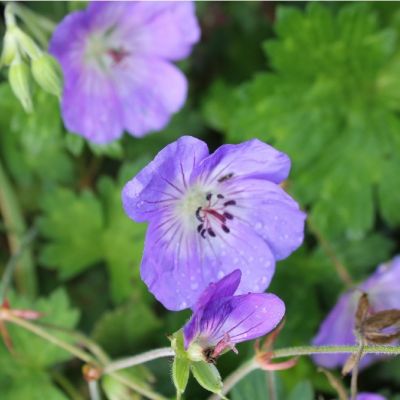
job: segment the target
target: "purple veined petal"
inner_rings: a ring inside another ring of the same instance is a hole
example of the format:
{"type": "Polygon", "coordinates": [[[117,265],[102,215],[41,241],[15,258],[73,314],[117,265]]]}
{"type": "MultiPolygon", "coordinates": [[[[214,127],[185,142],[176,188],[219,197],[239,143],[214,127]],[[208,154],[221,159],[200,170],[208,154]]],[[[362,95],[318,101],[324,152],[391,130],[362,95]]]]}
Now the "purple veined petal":
{"type": "Polygon", "coordinates": [[[231,296],[235,293],[240,283],[241,277],[241,271],[237,269],[232,272],[221,279],[217,282],[213,282],[209,284],[207,288],[203,292],[193,308],[194,313],[195,312],[208,303],[213,301],[218,298],[219,299],[226,297],[231,296]]]}
{"type": "Polygon", "coordinates": [[[55,57],[61,65],[66,84],[72,85],[81,73],[86,39],[89,31],[90,31],[88,18],[85,11],[77,11],[66,16],[57,27],[52,36],[49,43],[49,53],[55,57]]]}
{"type": "MultiPolygon", "coordinates": [[[[167,215],[184,194],[189,181],[191,172],[196,164],[202,159],[208,155],[208,149],[206,144],[201,140],[188,136],[184,136],[170,144],[158,153],[156,157],[131,180],[125,186],[122,193],[122,199],[124,208],[129,217],[138,222],[142,222],[148,220],[153,216],[157,217],[153,225],[156,226],[165,221],[161,221],[157,214],[167,215]]],[[[151,240],[147,238],[147,244],[152,245],[151,240]]]]}
{"type": "Polygon", "coordinates": [[[74,77],[74,82],[67,77],[62,100],[62,113],[64,122],[67,129],[75,133],[79,133],[91,141],[98,144],[104,144],[120,137],[123,132],[122,118],[119,101],[115,94],[114,89],[110,81],[100,73],[93,71],[84,71],[78,77],[74,77]]]}
{"type": "Polygon", "coordinates": [[[172,114],[176,112],[182,107],[185,102],[187,94],[187,82],[185,77],[180,70],[173,65],[167,62],[156,58],[144,57],[140,57],[136,55],[132,55],[127,57],[120,63],[114,67],[113,73],[115,86],[123,108],[123,112],[124,126],[130,134],[136,137],[140,137],[152,131],[156,131],[164,128],[169,121],[172,114]]]}
{"type": "Polygon", "coordinates": [[[356,400],[386,400],[386,398],[378,394],[371,393],[367,393],[365,392],[363,393],[359,393],[356,398],[356,400]]]}
{"type": "Polygon", "coordinates": [[[102,29],[106,26],[110,27],[118,26],[118,30],[115,32],[120,42],[125,43],[127,48],[135,54],[155,56],[162,59],[174,61],[186,57],[190,52],[193,45],[200,39],[200,29],[196,18],[194,2],[188,1],[176,2],[172,1],[158,2],[139,1],[135,2],[113,2],[92,2],[87,9],[91,22],[92,29],[102,29]]]}
{"type": "Polygon", "coordinates": [[[253,228],[257,234],[261,236],[268,244],[277,260],[283,259],[287,257],[302,244],[304,237],[304,226],[306,214],[300,210],[298,204],[277,185],[268,181],[257,179],[239,179],[235,181],[227,181],[222,183],[225,187],[224,192],[229,198],[234,198],[238,207],[232,207],[232,215],[253,228]]]}
{"type": "MultiPolygon", "coordinates": [[[[154,4],[155,8],[154,11],[150,17],[146,15],[146,22],[143,26],[143,28],[136,31],[131,35],[132,41],[132,46],[137,54],[152,55],[168,60],[177,61],[189,55],[194,44],[200,40],[200,28],[196,19],[194,2],[188,1],[182,1],[180,2],[163,2],[154,4]]],[[[144,4],[138,4],[134,10],[139,15],[143,10],[147,15],[149,7],[144,10],[144,4]]]]}
{"type": "Polygon", "coordinates": [[[199,322],[199,331],[201,336],[207,338],[207,342],[212,346],[217,345],[227,334],[231,343],[238,343],[263,336],[273,330],[279,323],[282,319],[285,313],[285,306],[282,300],[273,294],[266,294],[249,294],[231,297],[215,301],[208,304],[203,313],[199,322]]]}
{"type": "Polygon", "coordinates": [[[222,181],[228,178],[233,180],[244,177],[248,178],[265,179],[275,183],[279,183],[286,179],[289,173],[290,167],[290,160],[287,155],[278,151],[267,144],[262,142],[257,139],[253,139],[239,144],[227,144],[220,147],[215,152],[201,162],[195,172],[201,180],[208,183],[222,181]]]}
{"type": "Polygon", "coordinates": [[[385,263],[378,267],[374,274],[362,284],[360,286],[360,290],[364,290],[368,293],[371,303],[375,311],[382,311],[380,310],[395,308],[400,309],[400,257],[395,257],[391,262],[385,263]]]}
{"type": "Polygon", "coordinates": [[[193,306],[209,282],[215,282],[238,268],[242,271],[242,279],[237,293],[262,292],[267,288],[274,273],[275,267],[275,259],[266,242],[249,227],[233,220],[231,226],[231,232],[216,231],[216,236],[203,238],[197,230],[185,231],[180,219],[172,213],[167,212],[163,214],[158,214],[158,218],[153,218],[150,222],[146,237],[144,253],[141,266],[141,275],[150,290],[165,307],[171,310],[178,310],[193,306]]]}

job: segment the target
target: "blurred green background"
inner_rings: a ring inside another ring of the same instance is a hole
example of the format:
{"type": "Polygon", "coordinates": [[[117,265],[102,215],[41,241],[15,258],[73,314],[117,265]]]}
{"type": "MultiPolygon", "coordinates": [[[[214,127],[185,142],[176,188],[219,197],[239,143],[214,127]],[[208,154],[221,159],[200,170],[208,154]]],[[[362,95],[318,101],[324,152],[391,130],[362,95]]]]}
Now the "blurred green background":
{"type": "MultiPolygon", "coordinates": [[[[309,214],[306,241],[300,250],[279,264],[270,290],[284,299],[287,306],[286,324],[276,346],[308,344],[344,286],[337,272],[337,264],[344,265],[355,281],[365,279],[377,266],[399,252],[400,224],[400,4],[383,2],[351,3],[208,2],[196,4],[203,37],[190,57],[179,64],[188,77],[190,90],[185,108],[175,115],[166,129],[142,139],[128,137],[107,146],[94,146],[63,129],[57,100],[35,88],[35,113],[27,115],[11,93],[4,67],[0,72],[0,273],[22,246],[25,251],[19,258],[13,288],[8,297],[13,307],[37,309],[44,313],[43,322],[81,331],[91,337],[113,357],[125,356],[168,344],[167,335],[179,329],[189,316],[189,312],[167,313],[146,290],[138,275],[146,225],[131,222],[122,211],[120,197],[121,187],[164,146],[184,134],[200,137],[213,149],[226,142],[233,143],[256,137],[287,153],[292,161],[292,171],[286,188],[309,214]]],[[[89,397],[80,370],[81,362],[17,327],[9,327],[15,349],[14,356],[0,343],[0,400],[61,399],[81,400],[89,397]]],[[[280,399],[298,400],[333,399],[337,396],[325,377],[309,359],[303,357],[296,367],[273,376],[280,399]]],[[[362,371],[360,378],[360,391],[379,392],[391,400],[400,399],[400,360],[387,360],[362,371]]],[[[160,360],[131,371],[131,378],[155,387],[167,396],[173,397],[169,360],[160,360]]],[[[257,372],[245,379],[230,395],[233,400],[262,400],[270,398],[265,373],[257,372]]],[[[38,2],[26,5],[55,21],[84,3],[38,2]]],[[[238,346],[240,355],[229,354],[219,359],[218,366],[225,376],[253,353],[251,343],[238,346]]],[[[208,396],[192,381],[186,399],[197,400],[208,396]]],[[[111,390],[116,383],[109,380],[104,385],[111,390]]]]}

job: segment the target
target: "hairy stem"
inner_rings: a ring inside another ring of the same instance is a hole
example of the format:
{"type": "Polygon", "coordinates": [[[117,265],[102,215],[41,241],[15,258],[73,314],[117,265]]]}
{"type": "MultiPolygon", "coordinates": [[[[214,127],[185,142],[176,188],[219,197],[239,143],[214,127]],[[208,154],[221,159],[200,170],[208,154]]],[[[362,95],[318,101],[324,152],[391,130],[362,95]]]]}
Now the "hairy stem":
{"type": "Polygon", "coordinates": [[[155,359],[174,356],[174,352],[172,348],[168,347],[153,350],[131,357],[126,358],[112,362],[105,367],[103,371],[106,375],[116,371],[127,368],[147,362],[155,359]]]}
{"type": "Polygon", "coordinates": [[[113,373],[109,373],[109,376],[114,377],[113,378],[126,386],[134,391],[151,400],[167,400],[164,396],[160,395],[145,387],[139,385],[131,380],[130,380],[123,375],[120,374],[116,372],[111,372],[113,373]]]}
{"type": "Polygon", "coordinates": [[[96,360],[90,355],[84,351],[73,345],[48,333],[39,326],[28,321],[14,316],[10,314],[6,316],[6,321],[13,323],[33,333],[47,341],[63,349],[76,357],[81,360],[88,363],[96,364],[96,360]]]}
{"type": "MultiPolygon", "coordinates": [[[[360,346],[355,345],[351,346],[304,346],[292,347],[274,350],[272,354],[272,359],[287,357],[291,357],[316,354],[331,354],[346,353],[350,354],[359,352],[360,346]]],[[[239,368],[226,378],[221,394],[225,395],[243,378],[253,371],[259,368],[259,365],[255,359],[251,359],[244,363],[239,368]]],[[[377,354],[400,355],[400,346],[389,346],[381,345],[377,346],[364,346],[361,354],[377,354]]],[[[216,400],[220,398],[216,393],[215,395],[210,396],[208,400],[216,400]]]]}
{"type": "Polygon", "coordinates": [[[356,358],[353,370],[352,369],[351,386],[351,400],[356,400],[358,388],[358,380],[359,364],[365,347],[363,337],[362,339],[361,337],[358,351],[356,355],[356,358]]]}
{"type": "MultiPolygon", "coordinates": [[[[2,165],[0,161],[0,213],[2,214],[7,232],[8,240],[12,256],[17,254],[23,246],[23,238],[26,233],[26,226],[19,204],[17,197],[2,165]]],[[[15,268],[15,277],[16,285],[19,291],[31,298],[35,297],[37,289],[37,281],[34,268],[32,253],[27,249],[19,256],[15,268]]]]}
{"type": "Polygon", "coordinates": [[[90,398],[90,400],[101,400],[101,396],[99,388],[98,381],[94,380],[92,380],[88,382],[88,386],[90,398]]]}

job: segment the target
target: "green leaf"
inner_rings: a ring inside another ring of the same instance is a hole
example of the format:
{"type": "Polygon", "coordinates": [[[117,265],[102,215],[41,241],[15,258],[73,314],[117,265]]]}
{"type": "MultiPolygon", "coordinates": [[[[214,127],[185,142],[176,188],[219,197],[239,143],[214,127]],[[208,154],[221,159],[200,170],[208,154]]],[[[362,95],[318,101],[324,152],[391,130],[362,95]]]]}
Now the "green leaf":
{"type": "Polygon", "coordinates": [[[378,192],[382,216],[388,224],[393,227],[400,225],[400,172],[400,159],[398,156],[387,160],[384,164],[382,175],[382,179],[379,186],[379,192],[378,192]]]}
{"type": "Polygon", "coordinates": [[[21,368],[17,371],[15,371],[15,375],[11,377],[3,374],[0,377],[1,396],[2,400],[17,400],[21,399],[38,400],[48,399],[55,400],[68,400],[68,397],[61,392],[51,381],[46,373],[41,371],[38,371],[26,368],[21,368]]]}
{"type": "Polygon", "coordinates": [[[196,362],[191,362],[191,370],[195,378],[200,385],[207,390],[214,393],[220,393],[222,389],[222,380],[220,375],[215,365],[201,361],[196,362]]]}
{"type": "MultiPolygon", "coordinates": [[[[121,199],[121,191],[125,181],[114,182],[110,177],[102,176],[97,183],[97,194],[84,189],[79,195],[68,189],[58,188],[48,193],[44,198],[41,205],[44,213],[39,225],[40,231],[47,240],[40,253],[40,260],[47,267],[58,270],[62,279],[69,279],[100,262],[105,262],[110,278],[111,297],[115,303],[120,303],[131,296],[133,286],[139,286],[145,291],[139,276],[139,267],[142,255],[146,224],[138,224],[129,219],[123,210],[121,199]]],[[[128,169],[132,177],[145,160],[141,158],[141,162],[121,168],[121,174],[126,177],[128,169]]]]}
{"type": "MultiPolygon", "coordinates": [[[[3,344],[0,344],[0,361],[1,369],[7,365],[14,369],[25,366],[33,367],[38,369],[48,367],[56,363],[62,362],[71,358],[70,354],[54,345],[18,326],[8,324],[7,326],[11,337],[13,341],[17,357],[12,357],[5,348],[3,344]]],[[[40,318],[40,322],[55,325],[69,330],[75,327],[79,318],[79,312],[71,307],[66,292],[62,289],[58,289],[52,293],[49,297],[39,299],[33,303],[13,293],[8,297],[12,308],[21,309],[31,309],[41,312],[44,316],[40,318]]],[[[52,334],[65,340],[71,341],[71,336],[66,333],[62,333],[58,330],[53,330],[52,334]]]]}
{"type": "Polygon", "coordinates": [[[231,91],[226,85],[216,84],[208,94],[203,107],[203,113],[209,125],[226,133],[229,141],[239,141],[256,137],[272,144],[289,155],[292,160],[290,189],[302,206],[308,208],[318,229],[331,238],[361,239],[373,228],[378,210],[390,226],[399,226],[398,195],[391,188],[398,186],[398,177],[395,172],[399,167],[400,99],[395,89],[400,86],[398,47],[399,41],[394,29],[379,27],[376,13],[365,3],[348,4],[335,8],[312,1],[304,10],[285,6],[279,7],[275,26],[276,38],[265,43],[264,48],[273,72],[258,73],[252,80],[231,91]],[[378,186],[379,202],[374,194],[378,186]]]}
{"type": "Polygon", "coordinates": [[[231,400],[246,400],[250,399],[255,400],[271,400],[274,398],[283,398],[281,383],[278,375],[272,372],[266,372],[259,370],[257,370],[252,372],[239,382],[231,391],[231,400]],[[270,396],[273,392],[274,397],[270,396]]]}
{"type": "Polygon", "coordinates": [[[147,344],[152,344],[152,338],[158,334],[161,326],[161,322],[154,314],[148,305],[144,303],[135,302],[131,302],[118,307],[115,310],[105,313],[95,326],[92,335],[94,339],[112,355],[118,355],[141,350],[147,344]]]}
{"type": "MultiPolygon", "coordinates": [[[[66,400],[67,398],[51,381],[45,370],[55,364],[69,360],[73,357],[64,350],[26,330],[20,327],[8,323],[7,327],[13,342],[15,354],[10,354],[4,345],[0,342],[0,376],[1,398],[7,400],[25,399],[40,400],[45,399],[66,400]]],[[[40,319],[40,323],[46,323],[70,330],[75,328],[79,317],[79,312],[71,307],[66,292],[62,289],[58,289],[48,297],[32,302],[14,293],[10,293],[9,300],[12,307],[18,309],[32,309],[40,312],[44,315],[40,319]]],[[[67,342],[72,342],[71,335],[60,330],[52,329],[51,334],[67,342]]]]}
{"type": "Polygon", "coordinates": [[[41,91],[37,93],[34,100],[35,106],[35,111],[29,115],[18,111],[19,104],[12,94],[7,84],[1,84],[0,89],[0,106],[3,111],[0,116],[0,126],[2,130],[0,137],[0,150],[14,178],[22,185],[29,185],[36,190],[37,180],[44,183],[55,182],[67,182],[71,180],[73,170],[71,161],[65,151],[63,135],[58,102],[56,98],[41,91]]]}
{"type": "Polygon", "coordinates": [[[187,358],[176,356],[174,359],[172,369],[172,376],[174,385],[177,391],[177,399],[184,393],[188,382],[190,369],[190,362],[187,358]]]}
{"type": "Polygon", "coordinates": [[[41,232],[49,241],[41,251],[40,260],[47,267],[59,270],[61,279],[71,278],[95,263],[100,261],[103,255],[103,248],[99,246],[103,233],[103,223],[102,206],[92,192],[85,191],[79,196],[68,189],[60,188],[47,194],[42,201],[42,206],[44,214],[40,221],[39,227],[41,232]]]}
{"type": "Polygon", "coordinates": [[[314,392],[310,382],[306,381],[305,382],[301,382],[297,384],[290,394],[288,400],[313,400],[314,398],[314,392]]]}

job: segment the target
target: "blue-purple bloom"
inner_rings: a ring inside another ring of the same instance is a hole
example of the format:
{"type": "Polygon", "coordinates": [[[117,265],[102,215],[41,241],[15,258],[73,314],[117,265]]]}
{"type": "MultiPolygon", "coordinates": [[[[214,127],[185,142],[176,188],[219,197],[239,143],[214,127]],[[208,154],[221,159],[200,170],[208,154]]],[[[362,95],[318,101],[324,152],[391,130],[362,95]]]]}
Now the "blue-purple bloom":
{"type": "Polygon", "coordinates": [[[386,400],[386,398],[380,395],[371,393],[363,392],[365,393],[359,393],[356,398],[356,400],[386,400]]]}
{"type": "MultiPolygon", "coordinates": [[[[369,302],[373,312],[382,311],[388,309],[400,309],[400,255],[388,263],[380,265],[372,276],[355,288],[341,295],[337,303],[322,324],[317,335],[313,341],[313,345],[352,345],[356,344],[356,338],[354,333],[355,323],[355,316],[360,296],[363,292],[367,293],[369,302]]],[[[348,357],[348,354],[336,354],[334,355],[314,355],[313,358],[317,364],[328,368],[332,368],[344,365],[348,357]]],[[[374,355],[367,355],[362,358],[360,365],[364,367],[381,357],[374,355]]]]}
{"type": "Polygon", "coordinates": [[[136,222],[149,221],[141,269],[142,278],[151,291],[166,308],[173,310],[183,309],[192,306],[210,282],[214,282],[236,269],[242,270],[242,279],[237,293],[262,292],[267,288],[274,272],[275,260],[284,259],[303,242],[305,214],[300,210],[298,204],[278,185],[289,176],[290,162],[288,157],[267,144],[255,139],[237,145],[225,144],[211,154],[203,141],[189,136],[185,136],[167,146],[141,171],[125,186],[122,196],[125,212],[136,222]]]}
{"type": "Polygon", "coordinates": [[[260,337],[270,332],[277,326],[284,316],[285,308],[283,301],[273,294],[259,293],[253,293],[241,295],[234,295],[240,283],[241,275],[240,270],[235,270],[217,282],[209,285],[202,294],[193,308],[193,315],[184,328],[184,344],[190,358],[196,361],[203,360],[213,362],[222,353],[230,349],[234,349],[234,344],[260,337]]]}
{"type": "Polygon", "coordinates": [[[189,55],[193,45],[199,40],[200,32],[192,2],[150,2],[146,1],[118,2],[102,2],[94,1],[84,10],[71,13],[56,28],[50,43],[50,51],[60,63],[64,74],[64,89],[62,101],[62,114],[66,126],[70,131],[80,134],[95,143],[107,143],[120,137],[125,130],[133,136],[140,137],[152,131],[160,130],[167,124],[171,115],[179,110],[184,104],[187,93],[187,82],[183,74],[170,62],[180,60],[189,55]]]}

